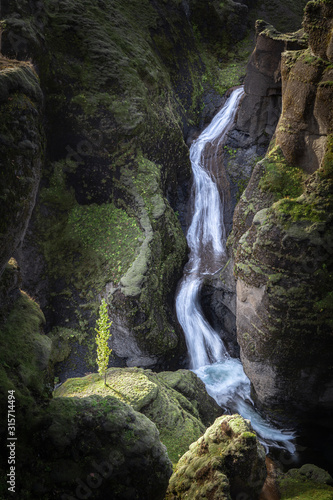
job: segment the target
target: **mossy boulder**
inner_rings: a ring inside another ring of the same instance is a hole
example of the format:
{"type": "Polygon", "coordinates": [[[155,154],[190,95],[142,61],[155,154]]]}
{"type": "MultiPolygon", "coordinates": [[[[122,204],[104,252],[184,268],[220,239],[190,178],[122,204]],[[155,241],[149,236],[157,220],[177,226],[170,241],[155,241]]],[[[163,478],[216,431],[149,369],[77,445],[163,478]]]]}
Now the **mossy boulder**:
{"type": "Polygon", "coordinates": [[[43,98],[37,73],[31,63],[11,60],[0,55],[0,111],[1,115],[0,134],[0,195],[1,203],[0,226],[0,276],[5,266],[23,239],[33,210],[40,179],[44,144],[42,109],[43,98]]]}
{"type": "Polygon", "coordinates": [[[266,478],[265,457],[264,449],[259,443],[250,424],[238,415],[219,417],[199,440],[191,445],[189,450],[179,461],[169,483],[166,499],[170,500],[187,498],[196,499],[202,498],[231,500],[239,495],[247,495],[251,498],[257,498],[266,478]]]}
{"type": "Polygon", "coordinates": [[[281,500],[290,500],[294,499],[305,500],[329,500],[333,499],[333,481],[331,476],[324,470],[312,464],[305,464],[299,469],[291,469],[285,474],[278,475],[277,482],[281,500]]]}
{"type": "MultiPolygon", "coordinates": [[[[0,285],[0,295],[10,307],[2,307],[0,321],[0,415],[2,423],[7,420],[8,392],[13,390],[15,414],[16,460],[15,464],[16,482],[16,495],[27,500],[47,500],[53,498],[55,493],[60,498],[82,498],[86,495],[101,500],[109,496],[119,499],[132,498],[163,499],[172,470],[165,446],[161,444],[157,427],[145,416],[134,411],[132,407],[109,394],[93,395],[82,398],[63,398],[51,399],[53,384],[53,351],[51,339],[43,333],[45,318],[38,304],[24,292],[18,290],[19,281],[17,265],[12,260],[2,277],[0,285]]],[[[8,456],[2,453],[0,461],[0,498],[9,498],[7,492],[8,456]]],[[[0,443],[7,443],[8,431],[7,426],[0,426],[0,443]]]]}
{"type": "Polygon", "coordinates": [[[169,372],[155,373],[151,371],[137,368],[112,368],[107,371],[107,386],[98,374],[92,374],[82,378],[69,379],[54,392],[55,397],[76,397],[85,398],[93,394],[104,397],[111,395],[132,406],[134,410],[141,412],[155,423],[160,433],[160,438],[167,448],[170,459],[176,463],[181,455],[187,450],[191,443],[195,441],[215,419],[217,415],[221,415],[221,409],[206,392],[204,385],[194,373],[184,370],[176,372],[169,372]]]}
{"type": "MultiPolygon", "coordinates": [[[[16,475],[20,478],[16,485],[16,494],[28,500],[42,499],[46,500],[54,498],[55,491],[58,498],[89,498],[100,500],[110,497],[119,500],[132,499],[163,500],[172,470],[172,465],[168,457],[165,446],[160,442],[158,430],[150,420],[127,404],[111,396],[102,397],[94,395],[86,398],[56,398],[43,408],[35,409],[33,417],[26,421],[26,427],[23,425],[17,428],[19,438],[17,445],[16,475]]],[[[0,486],[5,491],[6,486],[1,481],[0,486]]],[[[2,469],[7,472],[7,466],[2,469]]]]}
{"type": "Polygon", "coordinates": [[[116,499],[132,498],[137,499],[145,498],[153,500],[163,498],[172,469],[165,447],[161,444],[156,426],[145,416],[133,410],[131,406],[113,397],[92,395],[84,398],[57,398],[51,401],[40,427],[39,436],[36,436],[37,447],[41,450],[37,465],[38,479],[31,487],[33,498],[49,498],[56,488],[59,496],[64,495],[72,496],[89,495],[89,498],[102,499],[111,496],[116,499]]]}

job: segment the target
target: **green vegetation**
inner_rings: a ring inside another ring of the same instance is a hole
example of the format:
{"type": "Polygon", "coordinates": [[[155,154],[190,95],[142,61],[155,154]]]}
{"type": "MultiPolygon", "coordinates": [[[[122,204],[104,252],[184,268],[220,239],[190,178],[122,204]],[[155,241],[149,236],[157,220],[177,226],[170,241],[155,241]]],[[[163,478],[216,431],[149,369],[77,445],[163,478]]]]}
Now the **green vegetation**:
{"type": "Polygon", "coordinates": [[[268,191],[273,193],[276,200],[289,197],[294,198],[298,197],[303,191],[303,182],[306,178],[306,174],[298,167],[290,165],[285,159],[281,150],[279,147],[274,147],[268,154],[262,162],[264,169],[264,175],[260,178],[259,186],[262,191],[268,191]]]}
{"type": "Polygon", "coordinates": [[[205,430],[205,425],[209,425],[216,416],[220,414],[220,410],[206,393],[202,382],[192,373],[184,370],[174,373],[164,372],[157,374],[150,371],[137,368],[112,368],[107,370],[106,378],[108,383],[104,385],[97,374],[92,374],[82,378],[69,379],[55,391],[55,397],[65,398],[86,398],[94,394],[105,397],[112,396],[123,402],[131,405],[133,409],[142,413],[155,423],[160,433],[160,438],[167,448],[170,459],[175,464],[186,451],[192,442],[199,438],[205,430]],[[185,389],[180,383],[185,380],[185,389]]]}
{"type": "Polygon", "coordinates": [[[98,373],[102,376],[104,376],[104,383],[106,386],[106,372],[108,365],[109,361],[109,357],[112,351],[109,347],[108,343],[110,336],[110,329],[112,322],[109,320],[107,306],[105,299],[103,297],[99,310],[99,316],[96,323],[97,328],[95,328],[96,333],[97,355],[96,361],[98,366],[98,373]]]}
{"type": "Polygon", "coordinates": [[[308,479],[295,476],[296,477],[288,477],[279,481],[279,488],[281,492],[281,500],[333,500],[333,487],[325,484],[316,483],[315,481],[306,480],[308,479]]]}
{"type": "Polygon", "coordinates": [[[44,204],[54,209],[54,215],[46,220],[40,220],[41,241],[43,246],[45,256],[49,265],[49,272],[51,276],[64,278],[68,285],[71,284],[82,291],[86,289],[89,282],[99,293],[101,284],[111,280],[117,283],[130,266],[135,257],[135,250],[140,245],[142,233],[137,218],[128,215],[124,209],[116,208],[113,203],[99,205],[95,204],[87,205],[80,205],[76,202],[73,190],[67,190],[65,172],[67,162],[58,162],[54,167],[49,188],[44,188],[41,192],[41,199],[44,204]]]}
{"type": "Polygon", "coordinates": [[[308,200],[301,196],[300,198],[294,199],[284,199],[279,201],[275,206],[275,207],[281,215],[286,214],[290,217],[290,221],[312,221],[314,222],[325,221],[327,215],[323,209],[323,208],[314,204],[308,204],[308,200]]]}

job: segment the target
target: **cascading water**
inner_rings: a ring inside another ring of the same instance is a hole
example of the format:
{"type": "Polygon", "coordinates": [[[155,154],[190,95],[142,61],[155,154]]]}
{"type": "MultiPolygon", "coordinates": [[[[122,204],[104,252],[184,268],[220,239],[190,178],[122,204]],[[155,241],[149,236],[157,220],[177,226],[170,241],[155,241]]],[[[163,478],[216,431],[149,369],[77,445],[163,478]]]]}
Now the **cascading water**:
{"type": "Polygon", "coordinates": [[[200,304],[199,295],[204,275],[216,273],[222,266],[226,259],[225,244],[225,232],[223,220],[223,208],[220,195],[211,166],[214,162],[207,161],[204,153],[210,148],[210,155],[219,148],[226,134],[233,124],[239,103],[244,93],[242,86],[233,92],[222,109],[214,118],[210,124],[191,145],[190,152],[193,174],[193,184],[192,193],[193,213],[192,220],[187,233],[187,239],[190,250],[189,262],[185,267],[183,279],[180,283],[176,300],[177,317],[184,331],[191,363],[191,368],[204,382],[208,392],[217,402],[222,407],[229,411],[238,413],[249,420],[267,450],[270,445],[287,449],[290,453],[294,453],[295,447],[293,443],[294,433],[277,429],[262,418],[254,408],[250,395],[250,382],[244,372],[240,361],[230,357],[220,337],[205,318],[200,304]]]}

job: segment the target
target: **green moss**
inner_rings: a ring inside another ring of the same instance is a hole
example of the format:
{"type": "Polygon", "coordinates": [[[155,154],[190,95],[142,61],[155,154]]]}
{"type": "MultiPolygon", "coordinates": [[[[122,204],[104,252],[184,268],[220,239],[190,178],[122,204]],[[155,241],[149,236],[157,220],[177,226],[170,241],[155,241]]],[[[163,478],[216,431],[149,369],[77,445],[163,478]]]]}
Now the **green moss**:
{"type": "Polygon", "coordinates": [[[49,188],[44,188],[41,192],[41,199],[43,203],[51,208],[55,209],[54,216],[42,221],[41,228],[42,243],[43,251],[49,266],[49,274],[57,278],[63,277],[68,285],[72,285],[81,290],[86,290],[89,284],[99,292],[104,283],[110,280],[117,283],[133,261],[142,236],[139,224],[136,218],[128,215],[126,211],[120,208],[116,208],[113,203],[98,205],[80,205],[76,202],[73,191],[66,189],[66,179],[64,171],[69,165],[65,162],[58,162],[55,166],[49,188]]]}
{"type": "Polygon", "coordinates": [[[262,162],[265,168],[264,175],[260,178],[259,186],[262,191],[268,191],[273,193],[276,200],[281,198],[290,197],[294,198],[300,195],[303,190],[303,184],[302,184],[306,177],[302,170],[299,168],[291,165],[286,161],[280,148],[278,147],[273,148],[262,162]]]}
{"type": "Polygon", "coordinates": [[[279,482],[279,488],[281,492],[281,500],[291,500],[295,499],[300,500],[333,500],[333,489],[331,486],[313,482],[303,479],[290,477],[285,479],[284,479],[279,482]]]}
{"type": "Polygon", "coordinates": [[[304,197],[301,197],[297,199],[284,199],[279,201],[274,207],[283,216],[287,215],[290,218],[289,221],[307,221],[318,222],[326,220],[326,214],[321,208],[314,205],[309,205],[304,197]]]}
{"type": "Polygon", "coordinates": [[[177,498],[183,499],[190,498],[209,498],[230,499],[230,489],[234,496],[247,494],[252,498],[257,498],[266,474],[264,464],[264,454],[248,424],[237,415],[219,417],[199,440],[191,445],[189,451],[180,459],[170,480],[166,498],[170,499],[177,498]]]}
{"type": "MultiPolygon", "coordinates": [[[[74,397],[85,398],[94,394],[105,397],[110,395],[132,406],[134,410],[141,412],[155,423],[160,433],[160,439],[166,445],[170,459],[176,463],[181,455],[186,452],[191,443],[197,439],[204,432],[205,428],[200,418],[200,414],[195,401],[195,396],[193,392],[193,402],[176,389],[172,388],[162,375],[160,376],[150,371],[136,368],[119,369],[112,368],[107,371],[107,385],[105,386],[103,381],[98,374],[93,374],[77,379],[69,379],[54,392],[55,397],[74,397]]],[[[190,391],[196,379],[196,375],[192,374],[187,378],[188,384],[187,391],[190,391]]],[[[212,414],[215,409],[214,404],[206,400],[206,410],[199,404],[202,414],[211,407],[212,414]]],[[[205,391],[203,386],[199,391],[199,396],[201,391],[205,391]]]]}
{"type": "Polygon", "coordinates": [[[35,406],[31,394],[45,397],[47,394],[47,385],[49,381],[50,371],[51,341],[47,336],[42,333],[42,326],[45,321],[44,315],[36,302],[28,296],[25,292],[21,292],[4,324],[0,328],[0,357],[1,377],[4,383],[3,387],[11,388],[15,388],[17,392],[17,396],[23,406],[35,406]]]}

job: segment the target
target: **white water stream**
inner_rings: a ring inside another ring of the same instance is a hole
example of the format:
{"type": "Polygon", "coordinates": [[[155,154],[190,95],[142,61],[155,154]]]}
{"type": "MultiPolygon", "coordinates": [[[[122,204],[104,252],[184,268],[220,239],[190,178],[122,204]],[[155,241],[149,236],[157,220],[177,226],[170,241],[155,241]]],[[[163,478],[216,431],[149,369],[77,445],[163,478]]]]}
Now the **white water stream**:
{"type": "Polygon", "coordinates": [[[226,262],[224,218],[221,197],[215,179],[217,172],[213,172],[212,166],[218,163],[215,158],[226,134],[233,124],[239,103],[244,93],[243,88],[235,89],[224,106],[198,138],[191,145],[190,152],[193,174],[193,184],[192,193],[193,213],[192,220],[187,233],[187,239],[190,250],[190,257],[177,293],[176,303],[177,317],[184,331],[191,363],[191,368],[204,382],[208,392],[220,406],[233,413],[238,413],[250,421],[267,451],[270,446],[285,448],[291,453],[296,452],[293,442],[294,432],[277,429],[259,415],[253,405],[250,395],[250,382],[243,370],[241,362],[229,355],[223,342],[205,318],[200,303],[200,291],[204,275],[216,273],[226,262]]]}

